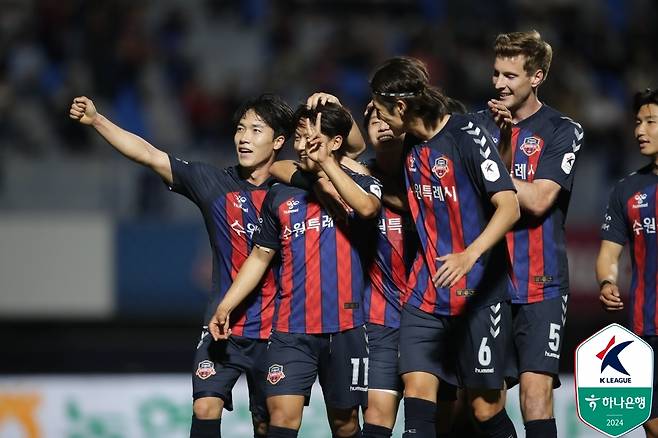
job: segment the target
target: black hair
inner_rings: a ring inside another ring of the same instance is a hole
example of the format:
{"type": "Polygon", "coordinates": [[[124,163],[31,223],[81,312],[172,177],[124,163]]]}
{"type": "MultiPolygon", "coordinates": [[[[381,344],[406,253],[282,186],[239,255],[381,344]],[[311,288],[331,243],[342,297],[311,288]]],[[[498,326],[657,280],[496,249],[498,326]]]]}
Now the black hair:
{"type": "Polygon", "coordinates": [[[428,71],[424,63],[417,59],[409,57],[396,57],[388,60],[377,69],[370,82],[371,90],[373,97],[390,111],[392,111],[397,100],[403,100],[407,103],[408,113],[412,116],[421,118],[426,127],[433,127],[439,119],[450,112],[449,99],[442,93],[440,89],[430,84],[428,71]]]}
{"type": "Polygon", "coordinates": [[[233,118],[234,126],[237,126],[248,111],[253,110],[258,116],[264,120],[267,125],[273,129],[275,138],[282,136],[287,140],[292,134],[293,130],[291,129],[292,123],[293,112],[291,108],[282,98],[275,94],[265,93],[256,98],[245,101],[241,105],[235,112],[233,118]]]}
{"type": "MultiPolygon", "coordinates": [[[[446,104],[447,112],[451,114],[466,114],[467,110],[466,106],[459,100],[446,96],[446,104]]],[[[374,106],[370,106],[366,111],[363,118],[362,123],[363,128],[367,131],[372,115],[375,110],[374,106]]]]}
{"type": "Polygon", "coordinates": [[[643,91],[637,92],[634,96],[633,102],[633,106],[634,114],[637,114],[643,105],[652,104],[658,105],[658,89],[647,88],[643,91]]]}
{"type": "Polygon", "coordinates": [[[464,103],[457,99],[456,99],[446,96],[447,100],[447,108],[449,113],[452,114],[463,114],[467,113],[467,109],[464,103]]]}
{"type": "Polygon", "coordinates": [[[314,124],[318,113],[321,113],[321,133],[330,137],[341,136],[346,143],[352,124],[352,118],[349,112],[342,106],[332,102],[327,102],[325,105],[318,104],[315,109],[309,108],[304,104],[300,105],[294,113],[292,118],[293,122],[293,130],[297,127],[300,122],[307,118],[314,124]]]}

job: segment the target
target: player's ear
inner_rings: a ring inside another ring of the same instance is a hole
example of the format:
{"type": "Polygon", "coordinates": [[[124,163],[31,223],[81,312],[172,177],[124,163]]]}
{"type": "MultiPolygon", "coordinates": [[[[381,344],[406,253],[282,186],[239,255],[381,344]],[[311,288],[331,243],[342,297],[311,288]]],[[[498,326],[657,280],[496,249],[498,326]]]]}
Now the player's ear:
{"type": "Polygon", "coordinates": [[[403,117],[407,109],[407,104],[404,100],[398,99],[395,103],[395,108],[400,117],[403,117]]]}
{"type": "Polygon", "coordinates": [[[280,136],[275,137],[273,143],[273,148],[275,151],[281,149],[285,143],[286,138],[282,135],[278,135],[280,136]]]}
{"type": "Polygon", "coordinates": [[[545,75],[543,70],[541,69],[537,69],[531,78],[531,86],[534,88],[538,87],[544,80],[545,75]]]}
{"type": "Polygon", "coordinates": [[[342,145],[343,141],[343,137],[339,135],[333,137],[330,141],[329,145],[332,152],[339,150],[342,145]]]}

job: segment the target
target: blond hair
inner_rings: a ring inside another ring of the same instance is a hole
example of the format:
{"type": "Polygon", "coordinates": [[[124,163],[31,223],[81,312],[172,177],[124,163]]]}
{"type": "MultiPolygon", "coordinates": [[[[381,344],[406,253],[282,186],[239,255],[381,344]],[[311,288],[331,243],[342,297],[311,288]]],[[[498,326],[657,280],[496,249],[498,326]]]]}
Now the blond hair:
{"type": "Polygon", "coordinates": [[[518,32],[497,35],[494,45],[495,57],[511,57],[521,55],[525,56],[524,70],[530,75],[534,74],[538,69],[543,71],[545,80],[549,71],[552,58],[552,49],[550,45],[542,39],[540,34],[535,30],[530,31],[518,32]]]}

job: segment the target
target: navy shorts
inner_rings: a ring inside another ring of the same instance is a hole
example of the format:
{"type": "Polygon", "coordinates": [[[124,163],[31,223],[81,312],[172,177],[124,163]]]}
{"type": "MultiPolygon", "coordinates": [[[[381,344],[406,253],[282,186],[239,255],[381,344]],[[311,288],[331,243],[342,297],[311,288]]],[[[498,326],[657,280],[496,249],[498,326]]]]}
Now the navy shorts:
{"type": "Polygon", "coordinates": [[[548,374],[554,376],[554,388],[560,387],[559,372],[559,364],[564,335],[568,298],[568,294],[561,296],[539,302],[527,304],[512,304],[512,319],[513,343],[516,360],[516,369],[510,375],[519,374],[527,371],[548,374]]]}
{"type": "Polygon", "coordinates": [[[400,333],[400,374],[417,371],[428,372],[451,385],[467,388],[490,389],[503,389],[507,375],[509,353],[511,349],[511,310],[509,302],[501,302],[493,305],[471,310],[461,316],[438,316],[427,313],[407,304],[403,305],[400,333]]]}
{"type": "Polygon", "coordinates": [[[205,327],[204,328],[195,354],[193,376],[193,400],[205,397],[220,397],[224,402],[224,408],[232,411],[232,389],[242,372],[246,377],[250,396],[249,409],[257,419],[265,420],[269,418],[265,401],[264,386],[265,371],[262,367],[267,351],[267,340],[252,339],[239,336],[232,336],[226,341],[214,341],[205,327]]]}
{"type": "Polygon", "coordinates": [[[267,397],[286,395],[303,395],[308,405],[312,387],[317,376],[322,387],[325,404],[330,407],[340,409],[347,409],[357,406],[367,406],[368,372],[368,354],[365,327],[361,326],[334,334],[301,334],[272,331],[267,352],[266,365],[267,374],[265,378],[266,384],[265,392],[267,397]]]}
{"type": "Polygon", "coordinates": [[[402,382],[399,375],[398,369],[399,351],[398,353],[399,335],[399,329],[371,323],[367,323],[366,327],[368,338],[368,352],[369,356],[368,365],[368,389],[374,389],[394,391],[400,393],[402,390],[402,382]]]}
{"type": "Polygon", "coordinates": [[[654,361],[653,368],[654,374],[653,383],[652,404],[650,416],[650,419],[658,418],[658,336],[642,336],[642,339],[646,341],[652,348],[654,352],[654,361]]]}

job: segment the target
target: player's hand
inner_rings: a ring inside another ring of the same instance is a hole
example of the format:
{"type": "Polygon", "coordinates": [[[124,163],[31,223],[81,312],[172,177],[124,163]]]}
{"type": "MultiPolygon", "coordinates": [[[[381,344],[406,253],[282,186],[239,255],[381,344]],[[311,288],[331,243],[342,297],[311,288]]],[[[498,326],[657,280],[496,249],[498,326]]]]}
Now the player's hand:
{"type": "Polygon", "coordinates": [[[617,285],[609,283],[606,283],[601,289],[599,298],[601,303],[603,307],[606,311],[616,311],[623,310],[624,306],[623,302],[621,299],[619,290],[617,285]]]}
{"type": "Polygon", "coordinates": [[[436,258],[437,261],[442,263],[438,270],[432,277],[433,284],[437,287],[451,287],[472,269],[473,266],[477,259],[475,255],[471,254],[468,250],[458,253],[453,253],[436,258]]]}
{"type": "Polygon", "coordinates": [[[322,114],[319,112],[313,125],[308,118],[305,120],[306,124],[306,131],[307,141],[305,146],[307,157],[313,161],[320,164],[324,163],[331,155],[328,145],[323,140],[321,134],[321,118],[322,114]]]}
{"type": "Polygon", "coordinates": [[[373,100],[370,100],[366,107],[364,111],[364,117],[367,116],[369,111],[374,108],[374,104],[373,100]]]}
{"type": "Polygon", "coordinates": [[[499,101],[495,99],[488,100],[488,106],[493,117],[494,121],[501,131],[506,131],[511,133],[512,123],[513,125],[513,120],[511,112],[506,106],[499,101]]]}
{"type": "Polygon", "coordinates": [[[222,306],[221,302],[216,311],[209,321],[208,327],[210,332],[212,336],[215,341],[224,340],[228,339],[232,332],[229,326],[230,316],[230,311],[226,308],[222,306]]]}
{"type": "Polygon", "coordinates": [[[328,102],[338,104],[336,105],[341,105],[340,101],[336,96],[326,93],[322,92],[318,92],[311,95],[307,100],[306,106],[311,109],[315,109],[319,104],[324,105],[328,102]]]}
{"type": "Polygon", "coordinates": [[[346,222],[348,215],[353,211],[342,198],[328,178],[319,178],[313,186],[313,190],[319,202],[336,222],[346,222]]]}
{"type": "Polygon", "coordinates": [[[69,115],[70,119],[76,120],[85,125],[91,125],[94,121],[97,115],[97,112],[92,100],[84,96],[75,97],[70,108],[69,115]]]}
{"type": "Polygon", "coordinates": [[[494,120],[500,131],[499,148],[499,152],[502,160],[508,170],[511,168],[512,152],[512,148],[511,141],[512,135],[513,119],[510,110],[498,100],[493,99],[488,101],[488,106],[494,120]]]}

